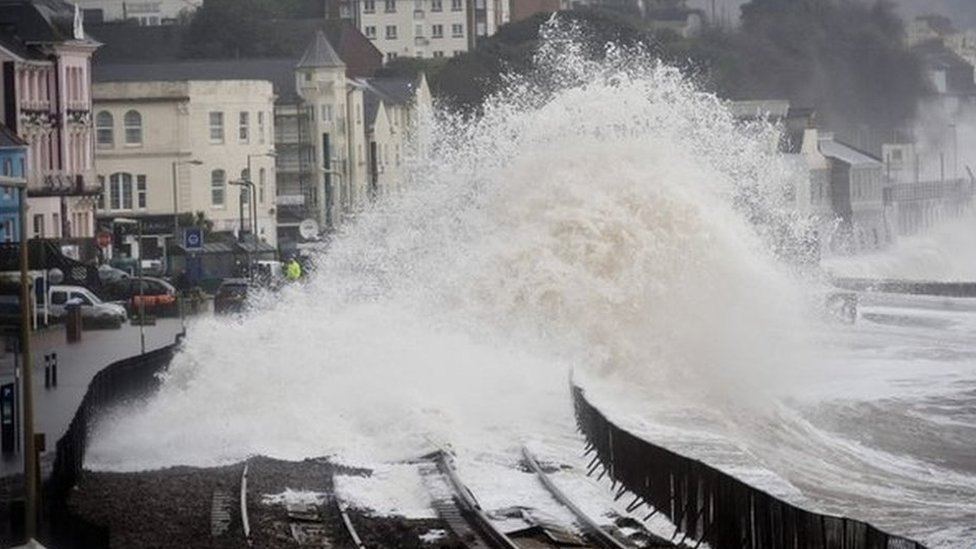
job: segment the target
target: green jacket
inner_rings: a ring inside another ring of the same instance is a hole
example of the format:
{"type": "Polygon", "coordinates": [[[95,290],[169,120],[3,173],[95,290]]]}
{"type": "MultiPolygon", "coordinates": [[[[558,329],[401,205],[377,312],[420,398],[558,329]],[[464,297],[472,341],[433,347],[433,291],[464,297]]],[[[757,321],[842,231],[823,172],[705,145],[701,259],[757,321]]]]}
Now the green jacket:
{"type": "Polygon", "coordinates": [[[290,280],[297,280],[301,277],[302,273],[302,269],[300,265],[297,261],[293,259],[288,262],[286,266],[286,270],[285,275],[290,280]]]}

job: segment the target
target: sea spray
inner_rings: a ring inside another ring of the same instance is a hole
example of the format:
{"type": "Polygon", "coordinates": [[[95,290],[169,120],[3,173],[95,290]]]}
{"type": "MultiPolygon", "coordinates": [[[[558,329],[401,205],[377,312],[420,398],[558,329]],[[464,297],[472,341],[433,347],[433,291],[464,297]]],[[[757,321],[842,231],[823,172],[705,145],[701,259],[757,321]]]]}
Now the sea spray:
{"type": "Polygon", "coordinates": [[[425,122],[427,141],[418,146],[401,194],[384,198],[338,235],[308,285],[288,288],[240,319],[203,319],[193,326],[158,395],[143,407],[104,423],[94,438],[89,466],[127,469],[168,465],[221,463],[257,453],[293,458],[332,453],[345,457],[406,455],[433,443],[506,447],[523,432],[572,423],[565,383],[568,367],[577,367],[644,387],[649,398],[679,395],[734,407],[761,402],[802,357],[799,292],[771,254],[771,227],[788,216],[783,201],[789,171],[777,149],[777,129],[765,124],[740,125],[716,97],[696,90],[678,71],[651,59],[646,53],[607,46],[603,60],[581,53],[585,30],[553,20],[544,30],[534,78],[510,81],[475,120],[443,112],[425,122]]]}

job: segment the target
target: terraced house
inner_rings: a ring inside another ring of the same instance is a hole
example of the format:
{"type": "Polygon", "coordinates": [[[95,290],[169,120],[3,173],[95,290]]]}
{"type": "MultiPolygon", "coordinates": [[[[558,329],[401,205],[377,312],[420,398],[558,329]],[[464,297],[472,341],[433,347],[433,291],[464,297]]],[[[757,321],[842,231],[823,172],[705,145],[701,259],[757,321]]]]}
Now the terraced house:
{"type": "Polygon", "coordinates": [[[2,110],[0,120],[27,144],[26,173],[30,214],[26,231],[31,238],[60,238],[64,252],[82,258],[94,257],[94,209],[101,190],[95,177],[92,133],[91,56],[100,45],[85,33],[80,10],[59,0],[0,0],[0,47],[2,110]]]}

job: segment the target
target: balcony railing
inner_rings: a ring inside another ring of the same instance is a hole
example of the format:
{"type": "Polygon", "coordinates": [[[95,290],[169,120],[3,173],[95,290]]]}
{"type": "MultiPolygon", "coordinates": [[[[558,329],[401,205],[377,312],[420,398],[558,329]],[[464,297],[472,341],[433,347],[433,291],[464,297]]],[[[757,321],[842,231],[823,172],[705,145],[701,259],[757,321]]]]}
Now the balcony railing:
{"type": "Polygon", "coordinates": [[[102,188],[93,178],[87,178],[81,174],[49,174],[42,177],[39,185],[31,185],[28,189],[29,196],[91,196],[101,194],[102,188]]]}

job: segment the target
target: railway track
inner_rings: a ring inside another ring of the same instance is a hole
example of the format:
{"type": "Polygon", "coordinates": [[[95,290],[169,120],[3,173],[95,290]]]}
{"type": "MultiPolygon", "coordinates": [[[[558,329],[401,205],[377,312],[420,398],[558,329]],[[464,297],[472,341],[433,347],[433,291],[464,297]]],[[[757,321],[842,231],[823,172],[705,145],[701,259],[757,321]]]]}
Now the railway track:
{"type": "MultiPolygon", "coordinates": [[[[543,549],[572,547],[583,549],[632,549],[676,546],[644,532],[628,537],[614,526],[603,526],[591,518],[559,488],[528,449],[522,448],[523,470],[512,471],[516,491],[525,503],[499,509],[485,509],[461,477],[450,454],[440,450],[410,463],[415,466],[441,526],[431,516],[422,527],[428,532],[452,532],[445,541],[450,546],[462,545],[474,549],[543,549]],[[531,472],[538,482],[527,476],[524,472],[531,472]]],[[[377,526],[383,527],[383,519],[362,512],[335,491],[314,501],[300,498],[284,501],[285,514],[266,505],[247,506],[257,500],[247,492],[254,480],[267,487],[266,465],[255,462],[245,465],[240,473],[239,495],[227,487],[214,492],[212,516],[212,537],[217,540],[240,539],[247,545],[268,546],[271,540],[291,539],[301,545],[348,547],[358,549],[398,546],[396,540],[377,535],[377,526]]],[[[328,473],[335,479],[336,470],[328,473]]]]}
{"type": "MultiPolygon", "coordinates": [[[[523,460],[528,468],[535,473],[541,485],[555,501],[571,513],[575,524],[571,525],[557,523],[523,510],[509,510],[504,518],[520,520],[527,526],[519,528],[500,528],[498,517],[493,517],[482,508],[475,496],[462,481],[449,454],[439,451],[429,456],[432,460],[421,467],[421,474],[432,496],[432,504],[438,515],[468,547],[502,549],[534,549],[571,547],[609,549],[633,549],[637,546],[618,538],[587,515],[551,480],[528,449],[522,448],[523,460]]],[[[653,539],[651,544],[642,547],[675,547],[664,540],[653,539]]]]}

